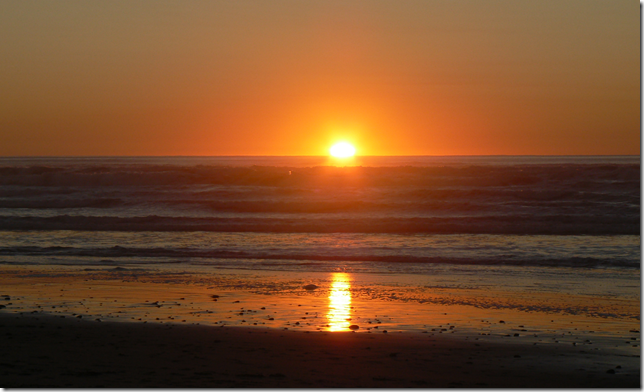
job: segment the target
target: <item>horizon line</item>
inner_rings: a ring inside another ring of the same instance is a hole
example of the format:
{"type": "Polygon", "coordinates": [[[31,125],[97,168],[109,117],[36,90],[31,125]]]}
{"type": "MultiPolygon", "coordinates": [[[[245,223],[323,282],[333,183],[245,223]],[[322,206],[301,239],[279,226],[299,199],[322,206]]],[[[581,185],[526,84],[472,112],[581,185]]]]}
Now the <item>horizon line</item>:
{"type": "Polygon", "coordinates": [[[7,158],[206,158],[210,157],[233,158],[299,158],[329,158],[343,160],[348,160],[356,158],[411,157],[607,157],[611,156],[618,157],[630,157],[641,156],[641,154],[459,154],[425,155],[356,155],[352,157],[344,158],[335,158],[328,155],[0,155],[0,159],[7,158]]]}

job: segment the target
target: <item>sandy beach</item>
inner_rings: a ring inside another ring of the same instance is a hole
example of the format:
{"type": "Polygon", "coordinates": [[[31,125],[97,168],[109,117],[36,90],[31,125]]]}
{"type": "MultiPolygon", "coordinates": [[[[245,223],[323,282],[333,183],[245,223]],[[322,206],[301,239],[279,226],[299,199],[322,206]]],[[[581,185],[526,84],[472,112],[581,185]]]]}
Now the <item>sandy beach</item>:
{"type": "MultiPolygon", "coordinates": [[[[217,285],[195,283],[197,276],[174,277],[174,283],[157,283],[153,273],[126,280],[123,274],[108,279],[104,272],[69,269],[3,267],[0,334],[4,338],[0,350],[0,387],[301,387],[441,387],[517,387],[640,387],[640,337],[638,320],[607,321],[603,318],[451,304],[384,301],[346,296],[335,286],[319,295],[301,288],[290,295],[259,295],[249,290],[234,290],[220,277],[217,285]]],[[[602,305],[604,310],[631,312],[638,302],[602,305]]],[[[475,297],[466,291],[450,295],[475,297]]],[[[557,298],[540,298],[551,305],[557,298]]]]}
{"type": "Polygon", "coordinates": [[[101,323],[42,316],[9,316],[4,314],[0,332],[4,338],[0,351],[0,383],[4,387],[168,387],[176,388],[195,387],[300,387],[421,387],[425,388],[470,387],[511,387],[515,388],[542,387],[625,387],[640,388],[639,359],[606,355],[600,352],[584,351],[568,345],[533,345],[467,341],[445,335],[435,336],[419,333],[377,334],[283,331],[265,328],[224,327],[122,323],[101,323]]]}

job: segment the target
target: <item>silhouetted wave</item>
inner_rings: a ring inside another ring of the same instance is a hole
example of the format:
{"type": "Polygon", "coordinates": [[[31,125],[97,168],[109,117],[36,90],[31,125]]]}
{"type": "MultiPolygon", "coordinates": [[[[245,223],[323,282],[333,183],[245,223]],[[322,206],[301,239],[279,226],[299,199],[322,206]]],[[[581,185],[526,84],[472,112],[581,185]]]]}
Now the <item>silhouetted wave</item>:
{"type": "Polygon", "coordinates": [[[361,217],[353,219],[345,218],[265,218],[194,218],[151,216],[127,218],[111,217],[63,216],[50,217],[0,217],[0,227],[4,230],[69,230],[92,231],[193,231],[240,232],[313,233],[406,233],[457,234],[503,234],[598,235],[607,234],[640,235],[639,218],[624,218],[550,215],[546,216],[500,216],[432,218],[369,218],[361,217]]]}

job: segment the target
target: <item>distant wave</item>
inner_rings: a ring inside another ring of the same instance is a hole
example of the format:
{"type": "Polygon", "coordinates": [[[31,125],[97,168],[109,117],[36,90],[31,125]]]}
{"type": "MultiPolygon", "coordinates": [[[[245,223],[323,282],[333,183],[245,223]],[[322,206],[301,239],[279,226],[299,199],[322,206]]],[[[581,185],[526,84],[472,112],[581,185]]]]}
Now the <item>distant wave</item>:
{"type": "Polygon", "coordinates": [[[601,234],[640,235],[640,223],[639,216],[621,217],[565,215],[521,216],[495,216],[431,218],[296,218],[291,219],[261,218],[196,218],[151,216],[127,218],[115,217],[73,216],[64,215],[52,217],[0,217],[0,230],[67,230],[90,231],[202,231],[227,232],[325,233],[423,233],[446,234],[540,234],[563,235],[601,234]]]}
{"type": "Polygon", "coordinates": [[[432,187],[443,186],[500,187],[534,185],[549,185],[565,184],[569,187],[583,187],[601,184],[620,187],[640,183],[640,166],[633,164],[570,164],[566,165],[485,166],[387,167],[341,167],[323,166],[302,168],[259,166],[243,167],[150,165],[110,166],[15,166],[0,167],[0,185],[65,187],[148,186],[174,186],[204,184],[213,185],[231,185],[309,187],[382,186],[428,186],[432,187]]]}
{"type": "Polygon", "coordinates": [[[20,208],[43,209],[92,208],[107,208],[142,205],[157,205],[163,207],[193,207],[211,211],[234,212],[326,213],[347,212],[396,211],[430,211],[434,210],[479,211],[491,210],[498,211],[505,207],[511,209],[518,205],[530,207],[559,207],[588,209],[594,205],[615,210],[630,208],[636,213],[639,209],[639,196],[631,192],[626,193],[589,192],[565,190],[510,190],[504,189],[484,190],[453,190],[429,189],[401,191],[389,194],[366,197],[362,195],[351,195],[338,190],[335,195],[325,194],[307,195],[302,191],[289,193],[280,197],[275,190],[265,190],[261,189],[247,190],[230,189],[224,194],[220,192],[185,192],[178,194],[174,191],[142,192],[129,192],[118,197],[89,197],[78,191],[70,191],[63,195],[56,193],[46,194],[54,197],[34,197],[45,194],[44,192],[30,192],[28,197],[24,196],[25,191],[0,190],[0,208],[13,209],[20,208]]]}

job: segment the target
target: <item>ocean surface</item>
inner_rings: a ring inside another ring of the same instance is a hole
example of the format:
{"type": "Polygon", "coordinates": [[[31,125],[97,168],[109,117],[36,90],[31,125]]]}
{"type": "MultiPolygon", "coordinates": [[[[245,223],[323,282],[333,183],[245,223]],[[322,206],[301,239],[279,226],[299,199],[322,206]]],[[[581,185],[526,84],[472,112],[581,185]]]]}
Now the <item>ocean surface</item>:
{"type": "Polygon", "coordinates": [[[256,268],[334,269],[334,263],[346,261],[368,270],[365,264],[403,264],[518,265],[640,269],[640,168],[639,157],[368,157],[336,162],[318,157],[0,158],[0,256],[5,264],[25,259],[90,263],[102,258],[139,258],[151,263],[167,261],[209,263],[218,268],[245,266],[256,268]]]}
{"type": "Polygon", "coordinates": [[[641,252],[640,241],[640,156],[551,157],[520,156],[470,157],[450,156],[446,157],[360,157],[338,162],[325,157],[168,157],[0,158],[0,265],[135,266],[184,268],[215,272],[236,270],[310,273],[333,272],[388,275],[390,281],[410,281],[408,277],[476,276],[478,280],[450,280],[452,286],[494,284],[529,281],[554,282],[548,290],[609,295],[639,292],[641,252]],[[604,277],[613,283],[590,289],[582,281],[604,277]]]}

